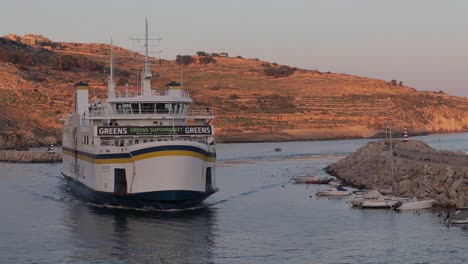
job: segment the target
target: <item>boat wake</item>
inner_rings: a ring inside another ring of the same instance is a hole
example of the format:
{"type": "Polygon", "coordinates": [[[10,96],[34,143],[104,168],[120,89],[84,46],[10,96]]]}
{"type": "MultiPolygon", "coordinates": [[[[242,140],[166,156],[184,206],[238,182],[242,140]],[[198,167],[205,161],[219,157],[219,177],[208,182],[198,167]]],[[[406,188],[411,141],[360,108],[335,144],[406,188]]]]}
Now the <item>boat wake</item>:
{"type": "Polygon", "coordinates": [[[341,159],[345,157],[351,153],[348,152],[338,152],[334,153],[329,153],[325,154],[315,153],[302,153],[298,154],[278,155],[258,155],[246,156],[234,158],[224,158],[226,159],[221,158],[216,161],[219,163],[231,164],[242,163],[255,163],[255,161],[266,161],[287,160],[310,159],[341,159]]]}
{"type": "Polygon", "coordinates": [[[228,198],[213,202],[209,203],[203,203],[198,206],[180,209],[165,209],[149,207],[145,207],[141,208],[137,207],[132,207],[115,205],[107,204],[99,204],[87,202],[85,204],[96,208],[114,210],[130,211],[145,212],[165,212],[170,213],[187,212],[206,209],[211,208],[214,206],[236,199],[251,195],[264,190],[282,186],[289,182],[282,182],[280,183],[270,184],[253,189],[228,198]]]}
{"type": "Polygon", "coordinates": [[[231,197],[224,199],[211,203],[207,204],[208,207],[213,206],[227,202],[237,199],[242,198],[246,196],[250,196],[251,195],[267,189],[269,189],[277,187],[282,186],[288,183],[289,182],[283,182],[279,183],[276,183],[263,186],[256,188],[252,190],[247,191],[231,197]]]}
{"type": "Polygon", "coordinates": [[[78,204],[83,203],[83,202],[75,197],[70,193],[69,188],[66,183],[63,177],[57,177],[59,180],[58,184],[54,185],[54,187],[50,190],[44,193],[49,193],[47,194],[34,192],[32,195],[36,197],[42,198],[50,200],[61,203],[74,203],[78,204]]]}

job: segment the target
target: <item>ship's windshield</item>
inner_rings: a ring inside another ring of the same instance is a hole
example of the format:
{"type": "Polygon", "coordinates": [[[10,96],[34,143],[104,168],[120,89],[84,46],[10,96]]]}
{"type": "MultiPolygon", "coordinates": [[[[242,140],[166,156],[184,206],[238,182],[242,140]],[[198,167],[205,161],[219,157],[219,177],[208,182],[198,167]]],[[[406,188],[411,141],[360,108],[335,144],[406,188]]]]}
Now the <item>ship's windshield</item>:
{"type": "Polygon", "coordinates": [[[131,106],[132,114],[140,114],[140,112],[139,103],[131,103],[131,106]]]}
{"type": "Polygon", "coordinates": [[[115,112],[118,114],[130,114],[131,112],[131,107],[130,103],[119,103],[115,104],[115,112]]]}
{"type": "Polygon", "coordinates": [[[188,105],[184,103],[177,103],[173,104],[174,113],[179,114],[186,114],[188,107],[188,105]]]}
{"type": "Polygon", "coordinates": [[[141,106],[141,113],[144,114],[154,114],[155,112],[155,103],[142,103],[141,106]]]}
{"type": "Polygon", "coordinates": [[[169,113],[170,109],[170,104],[162,103],[156,103],[156,113],[161,114],[165,114],[169,113]]]}
{"type": "Polygon", "coordinates": [[[189,106],[185,103],[158,103],[144,102],[140,103],[115,103],[113,107],[116,114],[172,114],[179,115],[186,114],[189,106]]]}

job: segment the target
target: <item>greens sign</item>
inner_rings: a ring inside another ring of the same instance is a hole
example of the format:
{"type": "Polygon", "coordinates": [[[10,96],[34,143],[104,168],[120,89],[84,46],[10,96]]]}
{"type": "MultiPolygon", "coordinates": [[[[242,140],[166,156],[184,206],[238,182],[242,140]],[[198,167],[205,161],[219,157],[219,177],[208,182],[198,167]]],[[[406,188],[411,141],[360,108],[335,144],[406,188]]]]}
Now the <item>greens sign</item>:
{"type": "Polygon", "coordinates": [[[101,137],[112,136],[153,136],[176,135],[212,135],[212,126],[97,126],[97,136],[103,136],[101,137]]]}

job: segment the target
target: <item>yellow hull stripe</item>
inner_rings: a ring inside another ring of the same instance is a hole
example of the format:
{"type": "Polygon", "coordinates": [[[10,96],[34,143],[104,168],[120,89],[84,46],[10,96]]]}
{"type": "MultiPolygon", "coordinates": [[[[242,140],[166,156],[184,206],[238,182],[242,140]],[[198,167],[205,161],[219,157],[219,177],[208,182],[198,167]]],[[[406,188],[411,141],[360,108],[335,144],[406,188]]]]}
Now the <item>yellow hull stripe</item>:
{"type": "Polygon", "coordinates": [[[169,156],[186,156],[198,158],[203,160],[207,162],[214,162],[216,158],[212,157],[209,157],[205,156],[200,153],[192,151],[182,150],[168,150],[164,151],[159,151],[142,154],[132,157],[135,161],[147,159],[156,157],[169,156]]]}
{"type": "MultiPolygon", "coordinates": [[[[153,158],[167,156],[180,156],[193,157],[201,159],[207,162],[215,162],[216,158],[212,157],[208,157],[201,154],[197,152],[181,150],[170,150],[166,151],[160,151],[154,152],[138,155],[132,158],[124,158],[102,159],[94,159],[90,157],[84,155],[78,154],[77,158],[81,160],[96,164],[106,164],[127,163],[131,163],[134,161],[136,161],[153,158]]],[[[63,154],[74,158],[74,153],[69,151],[64,150],[63,154]]]]}

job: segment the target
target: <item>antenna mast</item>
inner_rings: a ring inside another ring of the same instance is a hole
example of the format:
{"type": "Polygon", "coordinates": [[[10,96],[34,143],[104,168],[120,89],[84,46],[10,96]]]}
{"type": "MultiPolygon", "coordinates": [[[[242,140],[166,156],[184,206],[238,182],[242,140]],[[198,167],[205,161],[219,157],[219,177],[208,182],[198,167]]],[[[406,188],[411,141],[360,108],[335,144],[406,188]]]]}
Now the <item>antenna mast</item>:
{"type": "Polygon", "coordinates": [[[113,49],[114,51],[113,41],[111,37],[110,54],[110,74],[108,82],[108,98],[114,98],[115,96],[115,87],[116,85],[114,80],[113,65],[113,49]]]}
{"type": "Polygon", "coordinates": [[[151,86],[152,73],[151,64],[149,61],[149,40],[154,40],[158,41],[162,40],[162,38],[152,39],[148,38],[148,21],[146,17],[145,19],[145,38],[129,38],[132,40],[144,40],[145,42],[144,46],[145,48],[145,66],[142,72],[141,77],[141,94],[144,96],[150,96],[152,95],[151,86]]]}
{"type": "Polygon", "coordinates": [[[180,58],[180,82],[182,88],[183,86],[183,56],[181,53],[180,58]]]}

